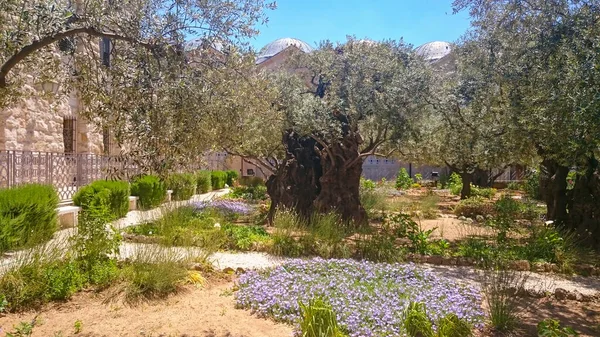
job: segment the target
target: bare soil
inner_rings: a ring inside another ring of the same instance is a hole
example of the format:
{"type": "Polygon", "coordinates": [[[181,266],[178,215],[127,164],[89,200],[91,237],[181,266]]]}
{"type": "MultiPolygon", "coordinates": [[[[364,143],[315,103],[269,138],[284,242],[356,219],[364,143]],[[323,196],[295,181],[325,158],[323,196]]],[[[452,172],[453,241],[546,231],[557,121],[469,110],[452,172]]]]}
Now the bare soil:
{"type": "Polygon", "coordinates": [[[104,304],[106,294],[78,293],[69,302],[49,305],[40,311],[17,314],[9,314],[0,318],[1,335],[14,330],[13,326],[23,321],[31,322],[37,315],[37,323],[33,331],[32,337],[72,336],[97,337],[135,336],[158,337],[279,337],[292,335],[292,327],[257,317],[246,310],[235,309],[233,294],[228,291],[233,286],[232,282],[224,282],[201,289],[190,286],[183,292],[164,300],[147,303],[133,307],[118,303],[104,304]],[[82,324],[81,332],[75,333],[75,323],[78,319],[82,324]]]}

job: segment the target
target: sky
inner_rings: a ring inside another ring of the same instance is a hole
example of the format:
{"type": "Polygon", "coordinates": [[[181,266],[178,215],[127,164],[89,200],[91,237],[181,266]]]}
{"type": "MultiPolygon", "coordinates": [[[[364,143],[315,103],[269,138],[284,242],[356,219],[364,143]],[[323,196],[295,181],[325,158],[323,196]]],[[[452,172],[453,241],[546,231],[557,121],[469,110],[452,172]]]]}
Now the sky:
{"type": "Polygon", "coordinates": [[[344,42],[347,35],[353,35],[360,39],[382,40],[403,38],[405,42],[418,46],[424,43],[437,40],[454,42],[466,31],[469,25],[468,14],[464,12],[452,15],[451,0],[277,0],[277,10],[268,11],[269,23],[258,27],[260,34],[249,42],[257,50],[277,39],[287,37],[298,38],[313,46],[317,46],[319,41],[328,39],[334,42],[344,42]]]}

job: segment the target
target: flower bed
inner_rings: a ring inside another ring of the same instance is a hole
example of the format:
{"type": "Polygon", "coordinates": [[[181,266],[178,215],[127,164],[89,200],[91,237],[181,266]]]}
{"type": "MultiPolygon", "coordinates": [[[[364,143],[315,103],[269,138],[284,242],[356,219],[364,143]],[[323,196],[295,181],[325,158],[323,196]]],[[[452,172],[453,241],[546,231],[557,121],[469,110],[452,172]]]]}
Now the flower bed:
{"type": "Polygon", "coordinates": [[[249,215],[254,211],[253,207],[243,202],[227,200],[220,199],[218,200],[214,200],[198,202],[192,204],[192,207],[197,211],[203,211],[209,209],[213,209],[221,212],[228,215],[249,215]]]}
{"type": "Polygon", "coordinates": [[[426,304],[428,317],[435,322],[450,312],[479,328],[483,323],[482,299],[478,288],[463,286],[452,281],[435,276],[431,273],[419,270],[414,265],[384,264],[350,260],[325,260],[316,258],[309,260],[296,259],[276,268],[257,272],[252,270],[239,278],[239,290],[236,294],[236,302],[239,307],[250,309],[260,315],[272,317],[279,321],[297,324],[299,319],[299,302],[306,303],[312,298],[319,296],[331,304],[336,314],[341,327],[347,330],[351,336],[397,336],[402,330],[402,313],[410,301],[422,302],[426,304]]]}

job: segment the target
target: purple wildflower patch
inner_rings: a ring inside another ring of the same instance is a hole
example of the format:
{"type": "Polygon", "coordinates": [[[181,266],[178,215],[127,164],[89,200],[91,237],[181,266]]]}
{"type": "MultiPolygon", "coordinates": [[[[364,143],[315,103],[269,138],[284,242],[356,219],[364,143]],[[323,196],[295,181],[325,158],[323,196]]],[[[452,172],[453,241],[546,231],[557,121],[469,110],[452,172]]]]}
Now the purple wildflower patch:
{"type": "Polygon", "coordinates": [[[253,208],[249,205],[243,202],[227,200],[221,200],[214,200],[198,202],[192,204],[192,207],[197,211],[203,211],[209,209],[214,209],[227,214],[243,215],[247,215],[253,213],[253,208]]]}
{"type": "Polygon", "coordinates": [[[402,313],[410,301],[423,302],[427,307],[427,314],[432,321],[436,322],[447,314],[452,313],[478,327],[482,327],[484,315],[481,306],[482,299],[479,288],[463,285],[418,268],[412,264],[386,264],[349,260],[327,260],[316,258],[308,260],[296,259],[276,268],[262,271],[250,271],[242,275],[239,280],[239,290],[236,294],[236,305],[242,308],[247,308],[262,316],[270,316],[279,321],[298,324],[300,316],[299,302],[306,303],[312,298],[319,296],[331,304],[341,327],[349,331],[351,337],[386,336],[399,336],[402,332],[402,313]]]}

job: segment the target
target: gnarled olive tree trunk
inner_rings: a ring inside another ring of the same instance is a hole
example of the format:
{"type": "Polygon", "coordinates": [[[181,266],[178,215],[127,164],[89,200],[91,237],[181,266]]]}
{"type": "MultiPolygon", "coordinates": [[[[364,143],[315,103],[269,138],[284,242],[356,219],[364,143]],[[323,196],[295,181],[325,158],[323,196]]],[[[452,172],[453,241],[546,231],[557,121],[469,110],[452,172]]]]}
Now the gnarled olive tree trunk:
{"type": "Polygon", "coordinates": [[[544,159],[541,164],[540,181],[540,193],[547,205],[547,219],[556,221],[562,224],[566,224],[568,220],[567,215],[567,183],[566,179],[569,172],[569,168],[561,165],[553,159],[544,159]]]}
{"type": "Polygon", "coordinates": [[[294,210],[303,217],[308,218],[314,212],[324,212],[333,211],[339,214],[344,221],[351,222],[358,226],[367,223],[367,215],[360,202],[359,187],[363,161],[359,151],[360,139],[359,134],[349,133],[336,144],[328,145],[326,150],[312,138],[300,136],[289,130],[284,136],[283,140],[287,151],[286,160],[267,181],[267,191],[272,199],[268,219],[270,223],[273,219],[277,208],[286,208],[294,210]]]}
{"type": "Polygon", "coordinates": [[[567,192],[568,202],[567,206],[568,214],[568,222],[567,226],[578,234],[580,239],[584,240],[588,244],[600,250],[600,174],[598,162],[595,158],[591,158],[583,175],[578,175],[573,189],[567,192]]]}

